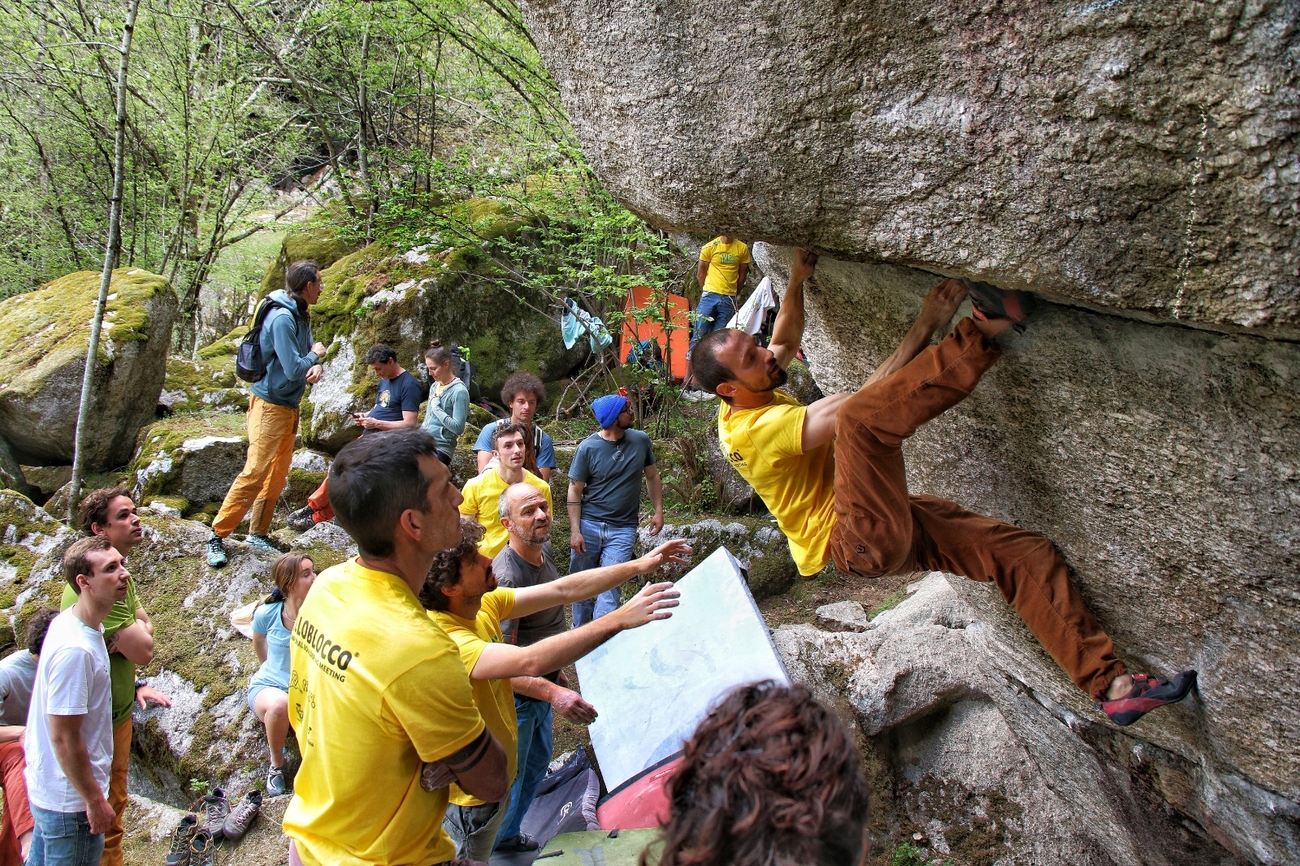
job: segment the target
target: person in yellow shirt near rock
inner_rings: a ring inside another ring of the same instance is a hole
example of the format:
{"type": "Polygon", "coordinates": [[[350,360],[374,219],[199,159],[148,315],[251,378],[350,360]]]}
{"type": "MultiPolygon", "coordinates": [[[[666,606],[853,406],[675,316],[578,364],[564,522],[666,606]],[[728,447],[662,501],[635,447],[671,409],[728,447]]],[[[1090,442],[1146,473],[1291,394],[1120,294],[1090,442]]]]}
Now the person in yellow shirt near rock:
{"type": "MultiPolygon", "coordinates": [[[[666,563],[680,563],[690,551],[685,540],[670,541],[638,560],[572,574],[549,583],[516,589],[497,586],[491,561],[477,550],[484,529],[468,517],[461,520],[462,540],[458,546],[438,553],[419,596],[434,620],[457,644],[473,685],[474,701],[492,734],[506,748],[509,775],[516,772],[517,722],[511,678],[541,676],[575,662],[618,632],[670,617],[679,595],[669,583],[648,584],[633,599],[603,619],[523,647],[504,643],[501,622],[578,600],[606,590],[638,574],[647,573],[666,563]]],[[[444,827],[457,847],[457,858],[487,862],[495,845],[500,825],[508,810],[509,802],[486,802],[453,786],[444,827]]],[[[583,724],[594,720],[596,713],[586,702],[577,701],[583,724]]]]}
{"type": "Polygon", "coordinates": [[[686,380],[688,391],[699,391],[692,387],[691,360],[696,344],[706,335],[727,326],[737,311],[739,294],[743,290],[752,259],[748,246],[743,242],[723,234],[701,247],[697,269],[697,278],[702,290],[687,356],[688,366],[686,380]]]}
{"type": "Polygon", "coordinates": [[[758,345],[752,336],[733,328],[711,334],[695,347],[696,382],[722,399],[717,425],[723,454],[764,499],[786,537],[801,575],[814,575],[832,559],[842,572],[867,578],[932,569],[995,584],[1028,627],[1076,685],[1093,696],[1100,710],[1118,725],[1129,725],[1151,709],[1184,699],[1196,681],[1196,670],[1183,671],[1171,680],[1128,672],[1110,640],[1071,583],[1068,565],[1052,543],[1041,535],[966,510],[949,500],[909,493],[901,445],[918,427],[965,399],[1002,354],[996,338],[1006,329],[1025,320],[1034,298],[1026,292],[1005,292],[987,284],[948,279],[929,292],[919,316],[901,342],[856,393],[833,394],[804,407],[776,389],[786,381],[785,370],[799,348],[804,329],[803,287],[814,271],[816,254],[798,250],[769,348],[758,345]],[[969,295],[974,310],[935,346],[929,343],[969,295]]]}
{"type": "Polygon", "coordinates": [[[544,493],[549,508],[552,504],[552,495],[548,483],[523,467],[526,452],[525,429],[522,425],[511,423],[498,423],[492,435],[493,453],[498,461],[465,484],[460,512],[477,520],[486,531],[478,549],[490,559],[507,546],[509,537],[499,512],[501,494],[513,483],[527,482],[544,493]]]}
{"type": "Polygon", "coordinates": [[[290,864],[349,866],[371,864],[423,866],[454,862],[456,850],[442,827],[449,791],[421,778],[431,763],[465,791],[490,803],[502,800],[510,789],[505,750],[489,731],[474,704],[472,690],[456,644],[432,622],[417,596],[437,552],[459,542],[458,494],[428,432],[418,428],[364,436],[341,449],[331,468],[329,484],[337,521],[358,544],[359,556],[320,574],[300,609],[291,635],[289,715],[303,758],[282,826],[290,839],[290,864]]]}

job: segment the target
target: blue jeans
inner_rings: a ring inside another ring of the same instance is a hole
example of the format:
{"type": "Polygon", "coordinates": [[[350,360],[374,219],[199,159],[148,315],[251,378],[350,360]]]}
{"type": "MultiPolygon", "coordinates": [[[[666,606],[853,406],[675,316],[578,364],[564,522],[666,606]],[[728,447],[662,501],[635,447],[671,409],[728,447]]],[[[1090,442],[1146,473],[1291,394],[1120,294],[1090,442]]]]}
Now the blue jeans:
{"type": "Polygon", "coordinates": [[[104,834],[90,834],[86,811],[70,813],[51,812],[30,803],[30,809],[35,823],[33,838],[26,866],[98,866],[104,845],[104,834]]]}
{"type": "Polygon", "coordinates": [[[710,332],[725,328],[737,311],[736,297],[709,292],[703,292],[696,311],[697,315],[688,351],[688,357],[698,341],[710,332]]]}
{"type": "Polygon", "coordinates": [[[510,804],[497,837],[498,842],[512,838],[520,834],[520,827],[551,760],[553,713],[551,705],[547,702],[516,695],[515,702],[518,721],[518,759],[516,777],[510,791],[510,804]]]}
{"type": "MultiPolygon", "coordinates": [[[[617,527],[604,522],[581,519],[580,529],[587,551],[583,554],[571,553],[569,574],[630,561],[637,535],[636,527],[617,527]]],[[[572,624],[574,628],[612,612],[619,607],[621,596],[621,587],[615,587],[591,598],[571,604],[572,624]]]]}

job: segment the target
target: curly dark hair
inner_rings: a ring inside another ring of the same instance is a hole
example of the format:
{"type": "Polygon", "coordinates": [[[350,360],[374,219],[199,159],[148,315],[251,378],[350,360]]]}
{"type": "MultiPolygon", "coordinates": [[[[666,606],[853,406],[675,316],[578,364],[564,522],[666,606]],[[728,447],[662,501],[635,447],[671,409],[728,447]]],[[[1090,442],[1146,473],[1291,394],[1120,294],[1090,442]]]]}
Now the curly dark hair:
{"type": "Polygon", "coordinates": [[[539,406],[545,400],[545,387],[539,377],[531,373],[523,371],[518,371],[509,376],[503,385],[500,395],[504,406],[509,407],[516,395],[522,392],[532,392],[537,399],[539,406]]]}
{"type": "Polygon", "coordinates": [[[122,486],[112,488],[102,488],[91,491],[84,497],[79,506],[77,520],[79,529],[87,536],[93,535],[92,524],[106,525],[108,518],[108,507],[112,500],[120,496],[130,498],[131,494],[129,490],[122,486]]]}
{"type": "MultiPolygon", "coordinates": [[[[671,805],[658,866],[847,866],[861,861],[868,810],[868,789],[854,738],[839,717],[814,698],[806,687],[766,681],[734,689],[706,716],[684,747],[683,761],[668,783],[667,792],[671,805]]],[[[652,863],[650,851],[642,854],[641,866],[652,863]]]]}
{"type": "Polygon", "coordinates": [[[448,609],[448,599],[442,588],[455,586],[459,583],[461,564],[477,555],[479,542],[487,532],[483,526],[473,518],[462,516],[460,522],[462,537],[460,544],[455,547],[437,552],[432,565],[419,593],[419,599],[426,609],[444,611],[448,609]]]}
{"type": "Polygon", "coordinates": [[[58,616],[59,611],[52,608],[46,608],[37,612],[28,623],[25,632],[24,645],[29,652],[35,656],[40,654],[50,624],[54,618],[58,616]]]}

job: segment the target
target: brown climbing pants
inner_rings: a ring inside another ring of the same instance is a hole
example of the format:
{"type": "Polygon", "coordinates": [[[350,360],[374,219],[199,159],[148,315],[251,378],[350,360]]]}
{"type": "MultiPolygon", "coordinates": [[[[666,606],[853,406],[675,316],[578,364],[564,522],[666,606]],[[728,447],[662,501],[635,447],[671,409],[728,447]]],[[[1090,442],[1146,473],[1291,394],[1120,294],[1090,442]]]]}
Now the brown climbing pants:
{"type": "Polygon", "coordinates": [[[869,577],[932,569],[995,584],[1039,641],[1077,685],[1092,694],[1107,688],[1113,679],[1127,670],[1114,654],[1114,646],[1070,583],[1068,566],[1053,544],[1042,536],[966,510],[948,500],[908,493],[901,443],[921,425],[964,399],[1001,354],[998,346],[985,340],[971,320],[961,319],[951,336],[928,348],[893,375],[864,387],[841,406],[837,424],[835,491],[837,521],[830,538],[830,550],[837,567],[848,573],[869,577]]]}

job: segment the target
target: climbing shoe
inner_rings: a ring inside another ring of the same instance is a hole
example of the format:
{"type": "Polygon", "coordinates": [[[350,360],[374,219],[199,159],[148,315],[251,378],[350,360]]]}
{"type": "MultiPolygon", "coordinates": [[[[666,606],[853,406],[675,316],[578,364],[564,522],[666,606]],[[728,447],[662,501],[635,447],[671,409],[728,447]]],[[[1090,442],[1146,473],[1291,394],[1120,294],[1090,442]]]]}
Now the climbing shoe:
{"type": "Polygon", "coordinates": [[[173,833],[170,847],[164,861],[165,866],[186,866],[190,861],[190,843],[196,832],[197,824],[197,816],[193,814],[187,814],[182,819],[173,833]]]}
{"type": "Polygon", "coordinates": [[[1133,688],[1127,696],[1114,700],[1106,700],[1102,691],[1096,694],[1097,705],[1116,725],[1125,726],[1132,724],[1148,712],[1159,707],[1182,700],[1196,683],[1197,671],[1191,670],[1177,674],[1171,681],[1142,674],[1132,674],[1133,688]]]}
{"type": "Polygon", "coordinates": [[[205,832],[211,839],[220,838],[225,820],[231,811],[231,806],[222,789],[217,788],[202,798],[202,807],[205,814],[205,818],[198,832],[205,832]]]}
{"type": "Polygon", "coordinates": [[[310,506],[305,506],[290,513],[286,519],[286,524],[292,529],[296,531],[303,532],[310,530],[314,525],[313,512],[310,506]]]}
{"type": "Polygon", "coordinates": [[[222,833],[225,839],[236,842],[242,839],[246,834],[259,813],[263,798],[262,792],[255,790],[248,792],[245,796],[224,820],[222,833]]]}
{"type": "Polygon", "coordinates": [[[214,866],[216,846],[213,835],[204,828],[199,828],[195,833],[190,842],[188,866],[214,866]]]}
{"type": "Polygon", "coordinates": [[[1020,326],[1036,308],[1037,302],[1031,293],[1019,291],[1003,290],[984,282],[961,280],[969,292],[974,318],[984,321],[1007,319],[1018,326],[1016,330],[1024,330],[1020,326]]]}
{"type": "Polygon", "coordinates": [[[283,768],[278,768],[272,767],[268,774],[266,784],[266,795],[273,797],[280,796],[287,793],[287,785],[284,774],[283,768]]]}
{"type": "Polygon", "coordinates": [[[214,534],[209,539],[207,543],[207,561],[210,567],[215,568],[221,568],[226,566],[228,560],[226,550],[222,539],[214,534]]]}
{"type": "Polygon", "coordinates": [[[245,540],[248,545],[252,547],[278,553],[282,552],[272,539],[265,535],[251,534],[245,535],[245,540]]]}

